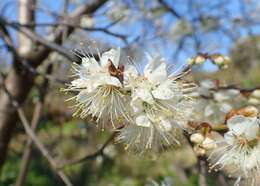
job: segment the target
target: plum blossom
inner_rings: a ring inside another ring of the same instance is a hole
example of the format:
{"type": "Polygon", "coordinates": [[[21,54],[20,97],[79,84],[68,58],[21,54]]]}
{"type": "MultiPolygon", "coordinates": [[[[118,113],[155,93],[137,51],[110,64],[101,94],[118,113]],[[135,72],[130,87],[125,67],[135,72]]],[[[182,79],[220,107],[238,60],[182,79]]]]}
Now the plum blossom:
{"type": "Polygon", "coordinates": [[[229,167],[233,167],[231,174],[239,174],[236,184],[239,184],[239,180],[242,178],[248,181],[251,185],[255,185],[256,178],[260,172],[260,160],[259,155],[260,151],[259,136],[259,128],[260,120],[256,117],[246,117],[242,115],[236,115],[227,120],[227,126],[229,130],[224,136],[224,141],[218,145],[217,149],[213,152],[209,158],[211,160],[212,164],[211,168],[217,169],[221,169],[229,167]]]}
{"type": "Polygon", "coordinates": [[[77,108],[74,115],[79,115],[82,119],[90,116],[94,118],[99,122],[100,120],[104,121],[110,120],[115,128],[115,122],[121,118],[127,118],[126,110],[125,105],[127,98],[123,89],[124,84],[123,79],[124,66],[120,64],[120,49],[112,49],[100,55],[100,60],[98,61],[92,56],[82,58],[82,64],[80,65],[75,64],[74,66],[76,79],[72,81],[68,88],[69,92],[70,91],[76,92],[76,96],[74,97],[77,103],[75,106],[77,108]]]}
{"type": "Polygon", "coordinates": [[[137,68],[132,64],[122,64],[120,57],[120,49],[112,49],[99,56],[99,62],[92,56],[82,57],[82,64],[74,66],[76,78],[72,81],[67,90],[77,93],[73,98],[77,101],[75,114],[82,118],[91,117],[102,123],[104,128],[104,122],[110,121],[114,127],[120,126],[120,133],[117,139],[125,144],[127,148],[137,152],[145,152],[149,150],[159,152],[167,147],[180,144],[179,140],[182,129],[185,129],[188,121],[193,116],[193,100],[188,94],[194,90],[195,84],[184,82],[181,78],[183,74],[172,75],[169,71],[169,67],[162,57],[158,57],[148,56],[148,62],[143,68],[143,72],[138,72],[137,68]]]}
{"type": "Polygon", "coordinates": [[[131,109],[131,114],[133,121],[123,129],[118,139],[120,141],[126,144],[126,148],[129,148],[139,152],[143,152],[151,149],[158,152],[164,147],[170,146],[174,144],[179,144],[177,132],[184,128],[193,111],[192,108],[192,99],[185,94],[192,89],[192,84],[185,83],[173,76],[167,72],[167,65],[163,58],[148,56],[148,63],[145,65],[143,73],[139,73],[134,67],[126,67],[125,75],[127,80],[126,86],[131,92],[131,99],[130,103],[131,109]]]}

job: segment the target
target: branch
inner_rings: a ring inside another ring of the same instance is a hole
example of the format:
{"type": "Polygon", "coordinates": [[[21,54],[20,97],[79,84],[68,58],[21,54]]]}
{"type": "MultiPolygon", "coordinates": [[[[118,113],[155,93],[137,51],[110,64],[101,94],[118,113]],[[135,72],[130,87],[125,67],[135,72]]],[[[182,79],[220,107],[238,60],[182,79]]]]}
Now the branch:
{"type": "Polygon", "coordinates": [[[126,41],[127,35],[116,33],[113,32],[108,29],[118,22],[118,21],[112,23],[104,27],[88,27],[82,26],[78,24],[74,24],[66,22],[50,23],[30,23],[24,24],[17,22],[11,21],[13,22],[6,22],[6,24],[12,27],[16,27],[16,28],[18,31],[17,27],[26,27],[30,28],[33,27],[54,27],[63,26],[75,28],[80,29],[85,31],[98,32],[102,32],[109,35],[120,39],[127,44],[127,39],[126,41]]]}
{"type": "Polygon", "coordinates": [[[1,85],[5,93],[6,93],[10,100],[12,104],[16,109],[19,117],[27,134],[38,149],[41,153],[47,160],[54,171],[62,180],[66,185],[67,186],[72,186],[72,184],[66,175],[60,170],[56,170],[56,166],[57,164],[54,158],[53,159],[49,152],[45,147],[39,140],[32,129],[31,128],[29,123],[26,117],[24,112],[17,101],[14,99],[5,86],[4,80],[4,76],[1,72],[1,85]]]}
{"type": "Polygon", "coordinates": [[[68,80],[66,80],[54,77],[53,75],[47,74],[39,71],[32,66],[31,65],[30,63],[27,63],[23,61],[21,63],[22,67],[29,71],[31,73],[36,76],[40,76],[42,77],[46,80],[54,81],[56,82],[64,85],[64,84],[68,83],[68,80]]]}
{"type": "Polygon", "coordinates": [[[206,179],[207,174],[206,167],[206,163],[204,159],[199,157],[198,159],[199,175],[199,181],[198,185],[201,186],[207,186],[206,179]]]}
{"type": "MultiPolygon", "coordinates": [[[[20,170],[16,180],[16,186],[20,186],[24,185],[24,181],[25,181],[29,164],[31,158],[32,144],[32,140],[29,138],[28,138],[26,143],[22,158],[21,163],[20,170]]],[[[31,127],[33,131],[35,131],[39,122],[41,114],[43,109],[44,97],[45,97],[49,82],[46,78],[45,80],[39,89],[39,98],[34,111],[31,123],[31,127]]],[[[47,70],[46,74],[50,74],[52,70],[52,65],[47,66],[47,70]]]]}
{"type": "Polygon", "coordinates": [[[179,19],[183,18],[177,13],[175,9],[171,7],[163,0],[158,0],[159,3],[168,11],[174,16],[179,19]]]}
{"type": "Polygon", "coordinates": [[[67,166],[80,163],[84,161],[85,161],[89,160],[94,159],[98,156],[103,154],[104,149],[111,143],[118,133],[118,131],[117,131],[113,133],[112,134],[102,146],[102,147],[95,152],[91,154],[87,154],[84,156],[78,159],[67,161],[61,164],[56,168],[61,169],[62,169],[67,166]]]}
{"type": "Polygon", "coordinates": [[[236,85],[229,85],[225,86],[218,86],[220,87],[209,89],[214,91],[221,90],[235,89],[240,91],[240,93],[250,93],[256,90],[260,89],[260,86],[258,86],[250,88],[242,88],[236,85]]]}
{"type": "MultiPolygon", "coordinates": [[[[18,26],[17,24],[9,24],[9,26],[10,26],[19,32],[31,39],[32,41],[37,42],[43,45],[49,49],[53,50],[59,53],[70,60],[70,61],[79,62],[79,58],[72,54],[73,53],[68,52],[69,50],[53,42],[47,40],[26,28],[18,26]]],[[[8,24],[5,20],[1,19],[0,19],[3,23],[3,24],[8,24]]]]}

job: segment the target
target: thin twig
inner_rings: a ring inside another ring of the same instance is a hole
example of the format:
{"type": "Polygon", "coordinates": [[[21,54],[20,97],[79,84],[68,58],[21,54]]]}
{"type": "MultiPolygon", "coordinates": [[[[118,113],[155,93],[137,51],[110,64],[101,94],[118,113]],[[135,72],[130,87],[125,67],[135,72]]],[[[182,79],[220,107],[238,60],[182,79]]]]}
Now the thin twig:
{"type": "Polygon", "coordinates": [[[40,141],[37,137],[34,132],[31,128],[29,123],[26,117],[24,112],[17,101],[14,99],[5,86],[4,81],[4,77],[2,73],[1,74],[1,84],[4,91],[8,96],[11,101],[11,102],[16,109],[19,117],[24,128],[27,134],[38,149],[41,153],[47,160],[56,174],[59,175],[59,176],[66,185],[67,186],[72,186],[72,184],[69,179],[63,172],[62,170],[57,170],[56,168],[57,164],[54,158],[53,159],[49,152],[45,147],[40,141]]]}
{"type": "Polygon", "coordinates": [[[118,38],[122,40],[126,43],[127,43],[127,39],[126,41],[127,35],[116,33],[109,30],[109,27],[115,24],[110,24],[106,26],[102,27],[90,27],[82,26],[78,24],[74,24],[66,22],[61,22],[51,23],[33,23],[23,24],[18,22],[10,21],[11,22],[6,21],[6,25],[13,27],[18,30],[17,28],[20,27],[29,27],[27,28],[34,27],[55,27],[62,26],[71,27],[79,29],[86,31],[97,32],[102,32],[111,36],[118,38]]]}
{"type": "MultiPolygon", "coordinates": [[[[32,146],[33,142],[32,142],[31,138],[28,138],[26,142],[21,162],[19,173],[16,180],[16,186],[20,186],[24,185],[24,181],[26,180],[26,177],[30,160],[31,158],[32,146]]],[[[39,122],[43,108],[44,100],[48,86],[48,82],[49,83],[47,79],[45,79],[41,86],[40,88],[39,86],[39,98],[35,108],[34,111],[31,123],[31,127],[33,131],[35,131],[39,122]]],[[[47,67],[46,74],[50,74],[52,71],[52,65],[50,65],[47,67]]]]}
{"type": "Polygon", "coordinates": [[[78,159],[67,161],[61,164],[56,168],[61,169],[62,169],[67,166],[80,163],[84,161],[85,161],[89,160],[94,159],[100,155],[102,155],[104,151],[105,148],[111,143],[118,133],[118,131],[113,132],[112,134],[101,147],[101,148],[96,151],[96,152],[89,154],[87,154],[82,157],[78,159]]]}

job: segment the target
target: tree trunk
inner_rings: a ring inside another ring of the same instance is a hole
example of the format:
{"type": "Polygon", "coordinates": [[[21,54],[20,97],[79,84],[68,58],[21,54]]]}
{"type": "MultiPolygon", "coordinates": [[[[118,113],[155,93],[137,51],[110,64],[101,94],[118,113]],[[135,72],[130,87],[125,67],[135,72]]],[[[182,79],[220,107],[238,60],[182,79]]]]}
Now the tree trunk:
{"type": "MultiPolygon", "coordinates": [[[[0,172],[6,157],[8,145],[15,127],[18,120],[18,116],[16,111],[13,107],[7,95],[3,94],[4,95],[0,95],[0,172]]],[[[33,75],[28,72],[23,72],[25,71],[14,66],[8,74],[6,81],[6,86],[10,94],[21,104],[24,102],[29,92],[33,85],[33,75]]],[[[37,51],[28,51],[28,53],[23,53],[26,49],[19,49],[18,45],[18,51],[21,50],[19,55],[27,59],[30,64],[35,68],[41,64],[48,56],[51,50],[43,46],[39,47],[37,51]]],[[[108,1],[106,0],[97,0],[92,3],[78,8],[68,16],[70,21],[78,21],[80,16],[93,13],[105,3],[108,1]]],[[[62,40],[63,27],[58,27],[54,33],[48,37],[49,42],[54,42],[60,45],[62,40]]],[[[31,45],[32,43],[21,36],[20,42],[22,48],[26,41],[31,45]]],[[[73,28],[68,28],[67,38],[73,31],[73,28]]],[[[33,0],[21,0],[19,1],[36,2],[33,0]]],[[[29,6],[28,10],[32,11],[32,6],[29,6]]],[[[28,20],[32,18],[34,16],[27,16],[28,20]]],[[[14,64],[20,64],[15,62],[14,62],[14,64]]]]}
{"type": "MultiPolygon", "coordinates": [[[[0,153],[0,167],[2,166],[5,160],[6,155],[8,146],[10,140],[18,118],[16,110],[13,107],[8,96],[7,95],[3,93],[0,97],[0,153]]],[[[9,74],[7,78],[6,79],[5,84],[8,90],[13,97],[21,104],[22,104],[26,97],[29,91],[32,86],[32,75],[27,72],[28,73],[22,73],[15,69],[13,69],[9,74]]]]}

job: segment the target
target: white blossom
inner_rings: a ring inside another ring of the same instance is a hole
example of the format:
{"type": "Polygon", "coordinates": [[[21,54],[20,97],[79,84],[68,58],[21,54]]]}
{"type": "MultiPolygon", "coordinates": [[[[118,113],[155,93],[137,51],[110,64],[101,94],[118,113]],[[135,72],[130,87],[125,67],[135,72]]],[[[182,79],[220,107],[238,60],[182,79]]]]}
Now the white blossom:
{"type": "Polygon", "coordinates": [[[260,160],[259,156],[260,150],[260,146],[258,138],[259,138],[259,128],[260,120],[256,117],[247,117],[240,115],[236,115],[232,117],[227,121],[227,126],[229,130],[224,136],[224,141],[218,144],[217,149],[213,152],[209,158],[212,164],[211,168],[217,169],[221,169],[229,167],[233,167],[231,174],[239,174],[237,184],[241,178],[246,179],[251,185],[255,185],[256,176],[258,176],[260,172],[260,160]]]}
{"type": "Polygon", "coordinates": [[[180,144],[179,138],[181,131],[187,127],[187,123],[191,118],[193,114],[193,100],[189,95],[195,88],[194,84],[185,82],[179,79],[184,75],[180,74],[169,73],[169,67],[161,57],[156,57],[148,56],[148,62],[143,68],[142,74],[133,64],[123,65],[120,62],[120,50],[111,49],[110,51],[103,53],[98,61],[92,56],[82,58],[82,65],[75,65],[76,78],[71,83],[68,90],[76,92],[75,100],[77,101],[75,115],[79,115],[82,119],[90,116],[103,124],[109,120],[115,128],[120,125],[120,134],[117,141],[125,143],[126,147],[138,152],[145,152],[149,150],[159,152],[165,148],[173,145],[180,144]]]}
{"type": "Polygon", "coordinates": [[[131,108],[131,114],[133,121],[123,129],[118,140],[126,144],[126,147],[138,152],[144,152],[150,150],[158,152],[164,147],[170,146],[174,144],[179,144],[178,137],[175,132],[182,130],[185,126],[192,113],[192,101],[190,97],[185,94],[192,88],[187,84],[177,79],[167,72],[167,65],[163,59],[159,57],[154,57],[148,56],[148,63],[145,65],[143,73],[141,73],[131,66],[126,68],[125,74],[127,81],[126,86],[131,92],[131,100],[130,104],[131,108]]]}
{"type": "Polygon", "coordinates": [[[120,66],[120,49],[111,49],[111,50],[102,54],[99,61],[98,61],[92,56],[82,58],[82,64],[80,65],[75,64],[75,73],[76,79],[72,81],[67,90],[76,92],[75,98],[77,103],[75,106],[77,109],[74,115],[79,115],[82,119],[90,116],[94,118],[98,121],[104,121],[100,123],[104,124],[104,122],[110,120],[115,128],[116,122],[123,118],[127,118],[127,114],[126,107],[127,96],[124,91],[123,86],[123,66],[120,66]]]}

